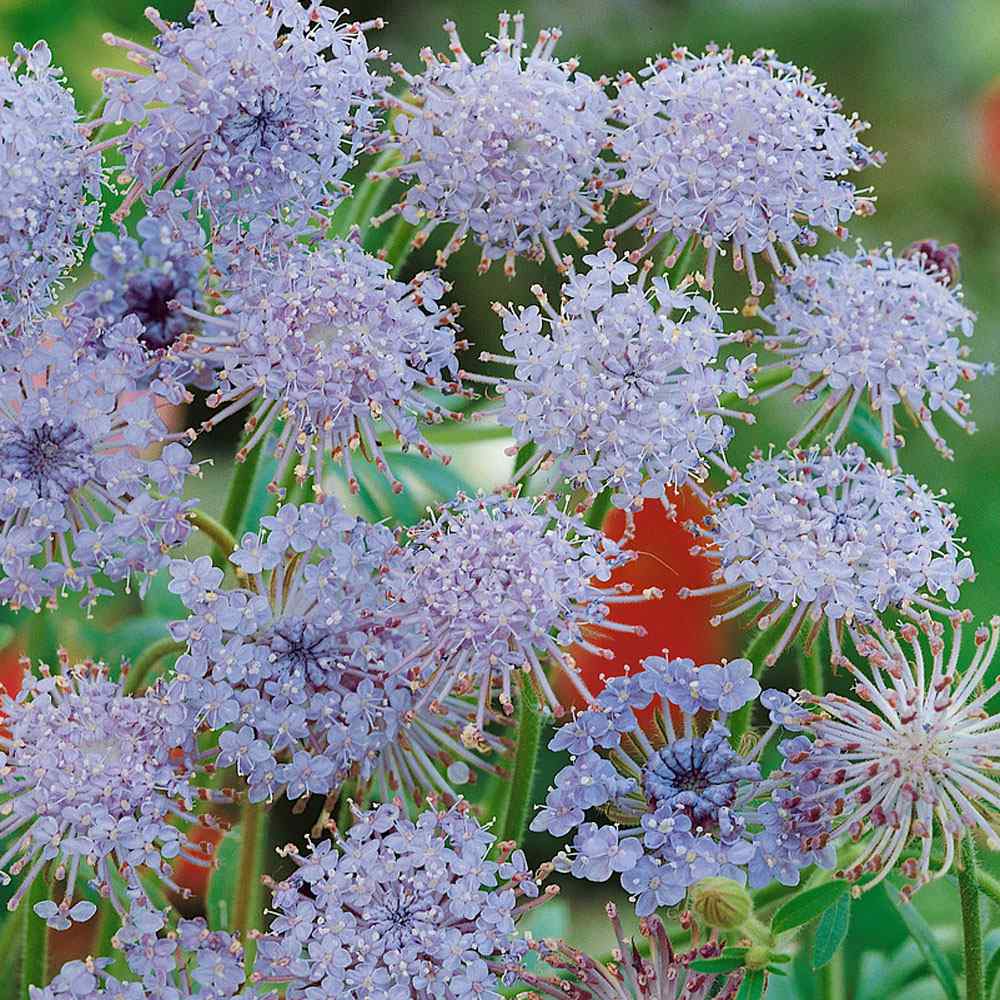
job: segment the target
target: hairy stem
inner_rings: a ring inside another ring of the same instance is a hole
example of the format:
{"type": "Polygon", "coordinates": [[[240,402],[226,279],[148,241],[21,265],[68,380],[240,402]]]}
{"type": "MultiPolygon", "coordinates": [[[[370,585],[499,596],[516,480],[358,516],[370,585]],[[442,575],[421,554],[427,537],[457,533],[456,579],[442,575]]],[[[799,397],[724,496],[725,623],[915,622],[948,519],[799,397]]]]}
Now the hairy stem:
{"type": "Polygon", "coordinates": [[[542,719],[537,696],[527,676],[521,673],[518,724],[518,737],[513,772],[510,779],[510,789],[504,812],[498,824],[501,841],[511,840],[521,843],[533,803],[532,796],[536,764],[541,736],[542,719]]]}
{"type": "Polygon", "coordinates": [[[145,687],[148,676],[159,661],[168,656],[182,652],[186,647],[185,643],[176,641],[168,635],[154,642],[142,652],[131,667],[124,685],[124,694],[135,694],[145,687]]]}
{"type": "Polygon", "coordinates": [[[250,932],[262,929],[263,917],[263,896],[262,877],[266,860],[267,828],[267,813],[263,803],[243,802],[240,819],[241,839],[238,863],[238,879],[233,907],[232,929],[239,934],[247,955],[248,963],[252,964],[255,948],[250,932]]]}
{"type": "Polygon", "coordinates": [[[41,988],[48,984],[48,925],[34,913],[34,905],[49,897],[49,883],[43,869],[36,877],[25,899],[21,903],[19,908],[25,910],[22,917],[23,923],[21,977],[21,997],[25,1000],[30,1000],[30,990],[32,986],[41,988]]]}
{"type": "Polygon", "coordinates": [[[981,920],[976,872],[977,867],[975,849],[971,834],[967,833],[963,838],[961,856],[962,866],[958,876],[962,918],[966,991],[966,1000],[984,1000],[983,945],[981,920]]]}

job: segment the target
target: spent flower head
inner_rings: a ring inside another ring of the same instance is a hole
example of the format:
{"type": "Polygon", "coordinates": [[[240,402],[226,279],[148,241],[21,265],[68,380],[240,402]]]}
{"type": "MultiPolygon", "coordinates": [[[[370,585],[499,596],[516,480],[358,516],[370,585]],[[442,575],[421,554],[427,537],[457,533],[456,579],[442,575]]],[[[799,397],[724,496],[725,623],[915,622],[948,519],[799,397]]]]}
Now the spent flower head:
{"type": "Polygon", "coordinates": [[[391,141],[384,148],[396,151],[403,162],[373,176],[401,179],[409,185],[401,201],[376,221],[396,215],[421,228],[415,240],[420,246],[441,223],[453,227],[453,235],[439,257],[441,264],[471,235],[482,248],[481,270],[487,270],[493,260],[504,259],[506,273],[513,274],[517,255],[539,260],[547,253],[558,267],[563,267],[555,241],[570,233],[583,245],[582,231],[590,222],[603,221],[603,196],[609,166],[599,157],[608,142],[610,102],[600,82],[577,71],[578,60],[558,61],[553,52],[562,32],[555,28],[540,31],[533,48],[524,43],[524,15],[501,13],[498,34],[478,64],[466,54],[453,21],[445,23],[451,59],[441,59],[429,47],[420,51],[426,70],[415,76],[396,64],[392,67],[409,89],[401,99],[386,94],[386,103],[397,112],[391,141]]]}
{"type": "Polygon", "coordinates": [[[91,127],[128,122],[128,129],[118,142],[126,165],[120,179],[130,185],[115,219],[123,219],[138,199],[158,187],[180,185],[215,224],[243,222],[259,217],[305,217],[336,204],[349,189],[343,178],[374,134],[377,79],[367,64],[384,53],[367,48],[364,32],[382,22],[341,23],[341,13],[312,0],[305,7],[297,0],[196,0],[187,25],[168,23],[150,6],[145,14],[157,32],[151,48],[107,33],[104,42],[124,50],[136,69],[94,71],[104,85],[105,107],[91,127]]]}
{"type": "Polygon", "coordinates": [[[970,434],[976,427],[968,418],[969,396],[962,386],[982,373],[992,373],[993,365],[969,362],[967,346],[960,341],[972,334],[975,317],[963,304],[960,287],[951,287],[947,263],[925,251],[898,258],[887,245],[877,252],[860,249],[853,257],[838,251],[821,258],[806,256],[775,288],[774,301],[759,313],[773,328],[774,334],[765,338],[765,346],[782,356],[769,368],[790,370],[788,376],[758,395],[760,399],[793,387],[797,404],[822,400],[789,443],[793,448],[808,435],[820,432],[840,409],[840,416],[829,438],[835,446],[848,427],[855,409],[865,398],[881,424],[883,441],[893,465],[898,466],[897,447],[904,442],[896,431],[896,415],[901,408],[927,433],[940,453],[950,459],[952,453],[932,420],[940,412],[970,434]]]}
{"type": "Polygon", "coordinates": [[[343,463],[352,492],[359,489],[353,464],[358,451],[390,479],[396,493],[403,487],[392,475],[380,444],[381,434],[393,434],[403,447],[448,461],[425,440],[418,422],[435,422],[449,418],[448,412],[421,390],[458,391],[445,372],[457,372],[454,312],[438,303],[448,287],[433,273],[422,272],[405,284],[391,277],[388,264],[362,251],[357,238],[329,241],[313,251],[288,240],[282,231],[267,231],[253,249],[247,242],[228,259],[224,281],[230,291],[225,316],[202,317],[207,336],[206,357],[219,367],[219,388],[208,399],[219,410],[205,425],[206,429],[247,406],[255,406],[249,425],[255,432],[240,453],[245,455],[282,419],[276,447],[280,458],[274,480],[279,481],[295,456],[300,483],[310,473],[322,497],[325,471],[330,458],[343,463]]]}
{"type": "Polygon", "coordinates": [[[45,41],[38,41],[30,50],[16,44],[13,61],[0,57],[0,339],[15,332],[40,315],[53,302],[60,277],[80,260],[84,247],[100,216],[101,154],[90,150],[79,128],[79,119],[71,91],[67,89],[60,69],[51,64],[51,53],[45,41]]]}
{"type": "Polygon", "coordinates": [[[615,904],[608,902],[605,908],[613,929],[616,943],[610,961],[597,959],[565,941],[549,938],[530,941],[530,947],[556,975],[543,976],[539,970],[519,969],[519,977],[530,986],[536,996],[564,1000],[699,1000],[732,1000],[737,994],[744,978],[743,969],[719,973],[705,973],[692,968],[694,961],[720,958],[724,944],[713,934],[701,941],[698,926],[685,919],[692,932],[692,944],[684,951],[675,950],[661,919],[653,914],[639,921],[639,932],[646,946],[643,951],[634,939],[626,938],[615,904]]]}
{"type": "Polygon", "coordinates": [[[765,288],[757,273],[754,256],[762,252],[777,273],[782,269],[776,250],[780,247],[794,263],[798,260],[795,244],[814,245],[819,229],[842,236],[852,216],[873,212],[873,200],[863,197],[846,175],[882,160],[857,138],[868,125],[856,116],[844,116],[839,100],[827,93],[810,71],[779,61],[773,51],[763,49],[736,59],[732,50],[710,46],[702,56],[681,48],[650,61],[637,79],[627,72],[619,78],[614,113],[621,125],[611,144],[619,163],[620,179],[608,186],[631,193],[643,204],[631,218],[606,234],[609,240],[635,226],[646,236],[641,255],[673,235],[677,247],[667,259],[669,266],[689,239],[706,247],[705,284],[711,288],[717,258],[730,246],[734,270],[746,270],[753,296],[760,295],[765,288]]]}
{"type": "Polygon", "coordinates": [[[66,654],[60,654],[60,671],[54,674],[42,663],[39,677],[27,670],[20,693],[2,698],[3,727],[0,731],[0,790],[6,800],[0,826],[0,881],[21,880],[9,906],[13,909],[23,900],[33,882],[50,866],[60,886],[61,903],[49,899],[35,904],[34,911],[56,930],[90,918],[97,909],[89,900],[73,901],[84,871],[92,868],[95,887],[123,913],[135,898],[146,899],[139,870],[150,872],[174,891],[184,893],[172,880],[171,860],[184,856],[197,863],[193,846],[186,841],[183,826],[195,818],[191,811],[197,798],[224,798],[221,794],[194,787],[191,772],[197,757],[190,735],[180,743],[174,736],[179,720],[158,687],[138,696],[124,693],[123,678],[112,680],[106,665],[87,662],[72,667],[66,654]]]}
{"type": "Polygon", "coordinates": [[[758,697],[760,689],[747,659],[697,666],[692,660],[647,657],[640,672],[610,679],[592,707],[556,731],[549,749],[571,753],[571,763],[560,770],[530,828],[561,838],[575,830],[571,846],[556,858],[557,867],[577,877],[603,883],[617,873],[641,918],[684,900],[690,887],[708,877],[723,876],[758,887],[774,881],[796,886],[801,869],[813,863],[830,863],[821,848],[803,845],[804,825],[790,830],[782,805],[783,786],[763,777],[758,758],[783,722],[776,704],[771,727],[749,754],[732,749],[727,717],[758,697]],[[653,724],[646,732],[636,715],[655,701],[653,724]]]}
{"type": "Polygon", "coordinates": [[[962,623],[955,621],[949,650],[938,625],[925,616],[918,624],[906,623],[897,635],[878,624],[856,644],[870,667],[866,672],[847,661],[855,695],[798,693],[796,703],[812,708],[792,725],[804,733],[782,744],[784,770],[790,775],[795,796],[789,806],[807,825],[822,820],[828,827],[821,835],[803,838],[803,845],[861,843],[849,866],[837,874],[854,882],[865,879],[855,891],[867,891],[898,867],[911,882],[904,894],[952,870],[963,837],[983,836],[991,850],[1000,849],[996,818],[1000,800],[997,772],[1000,767],[1000,717],[990,714],[987,706],[1000,690],[1000,682],[988,676],[1000,639],[1000,618],[975,633],[975,654],[962,670],[962,623]]]}
{"type": "Polygon", "coordinates": [[[88,606],[108,591],[97,577],[101,573],[114,582],[140,576],[140,590],[144,594],[149,575],[166,564],[168,550],[186,539],[191,529],[187,514],[195,504],[180,498],[187,477],[198,470],[180,434],[169,434],[150,394],[140,392],[114,356],[92,359],[73,355],[65,344],[55,343],[9,352],[0,369],[0,601],[12,607],[38,609],[68,591],[83,593],[81,604],[88,606]],[[166,445],[157,456],[149,452],[159,444],[166,445]]]}
{"type": "Polygon", "coordinates": [[[490,857],[495,839],[462,804],[443,813],[428,808],[413,822],[406,819],[399,802],[356,813],[350,830],[303,853],[291,846],[283,851],[297,866],[291,877],[273,886],[272,907],[277,915],[258,946],[257,979],[289,983],[287,1000],[305,1000],[321,995],[363,1000],[390,1000],[402,996],[431,996],[449,1000],[473,1000],[496,995],[506,972],[527,952],[527,944],[514,933],[519,916],[545,899],[521,852],[510,841],[500,845],[496,861],[490,857]]]}
{"type": "Polygon", "coordinates": [[[592,700],[565,648],[574,644],[610,660],[613,651],[598,644],[604,631],[641,632],[641,628],[610,621],[608,605],[660,596],[655,589],[632,595],[628,584],[608,585],[611,572],[635,556],[545,499],[492,496],[471,499],[460,495],[456,501],[441,507],[432,517],[408,530],[408,542],[389,564],[386,581],[404,627],[421,633],[437,679],[427,690],[439,699],[456,688],[478,690],[477,728],[480,732],[496,687],[504,713],[511,713],[513,678],[524,671],[549,708],[561,711],[542,664],[546,659],[561,669],[587,701],[592,700]]]}
{"type": "Polygon", "coordinates": [[[870,628],[889,607],[913,618],[923,608],[945,617],[959,613],[946,607],[958,600],[961,583],[974,578],[974,568],[955,534],[958,522],[952,507],[911,476],[892,472],[870,460],[858,445],[850,445],[840,452],[826,453],[817,449],[752,461],[740,478],[720,492],[718,508],[692,529],[703,539],[693,550],[718,563],[712,586],[678,591],[681,597],[718,595],[735,600],[735,606],[713,618],[713,625],[750,613],[762,630],[788,616],[787,627],[765,657],[772,664],[803,627],[810,644],[826,620],[836,664],[842,660],[841,636],[845,627],[852,630],[870,628]]]}
{"type": "Polygon", "coordinates": [[[614,505],[632,511],[653,497],[670,509],[669,492],[688,485],[700,492],[699,482],[707,476],[709,462],[731,472],[722,455],[734,432],[723,420],[727,416],[750,424],[754,417],[722,407],[719,396],[729,392],[748,399],[755,357],[720,362],[719,350],[738,335],[726,335],[717,309],[705,298],[669,288],[665,280],[657,277],[647,286],[648,266],[631,282],[636,267],[606,249],[583,260],[589,267],[587,274],[572,273],[564,285],[560,311],[556,312],[539,286],[533,288],[540,305],[518,309],[494,306],[503,321],[505,355],[485,353],[481,359],[513,367],[512,375],[500,379],[464,374],[465,379],[495,384],[503,399],[497,419],[511,429],[518,447],[534,442],[537,452],[515,474],[515,481],[553,464],[557,475],[594,494],[610,488],[614,505]]]}

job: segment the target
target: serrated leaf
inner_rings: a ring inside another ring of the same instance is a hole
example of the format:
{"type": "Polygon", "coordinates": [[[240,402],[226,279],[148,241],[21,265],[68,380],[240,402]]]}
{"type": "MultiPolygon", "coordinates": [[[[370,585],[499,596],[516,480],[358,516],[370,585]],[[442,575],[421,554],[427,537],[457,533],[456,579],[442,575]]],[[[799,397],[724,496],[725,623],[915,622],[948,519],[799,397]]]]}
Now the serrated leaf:
{"type": "Polygon", "coordinates": [[[890,900],[895,906],[914,941],[920,950],[931,971],[938,980],[948,1000],[959,1000],[960,995],[954,970],[943,952],[926,920],[911,903],[904,902],[899,892],[891,885],[885,883],[885,890],[890,900]]]}
{"type": "Polygon", "coordinates": [[[816,929],[813,950],[812,967],[815,972],[829,963],[847,935],[850,921],[851,903],[849,895],[844,894],[823,913],[816,929]]]}
{"type": "Polygon", "coordinates": [[[235,897],[239,869],[239,856],[241,840],[241,830],[237,828],[225,836],[216,848],[215,856],[217,861],[217,866],[209,882],[206,903],[206,917],[210,929],[225,931],[230,930],[231,902],[235,897]]]}
{"type": "Polygon", "coordinates": [[[805,891],[794,897],[780,907],[773,916],[771,927],[773,933],[780,934],[809,922],[818,916],[850,890],[844,881],[832,881],[805,891]]]}
{"type": "Polygon", "coordinates": [[[763,997],[766,980],[766,974],[764,970],[756,970],[751,972],[744,978],[737,996],[737,1000],[759,1000],[763,997]]]}
{"type": "Polygon", "coordinates": [[[696,971],[710,973],[727,973],[739,968],[743,965],[743,957],[733,957],[731,958],[721,957],[714,958],[700,959],[691,962],[690,967],[696,971]]]}

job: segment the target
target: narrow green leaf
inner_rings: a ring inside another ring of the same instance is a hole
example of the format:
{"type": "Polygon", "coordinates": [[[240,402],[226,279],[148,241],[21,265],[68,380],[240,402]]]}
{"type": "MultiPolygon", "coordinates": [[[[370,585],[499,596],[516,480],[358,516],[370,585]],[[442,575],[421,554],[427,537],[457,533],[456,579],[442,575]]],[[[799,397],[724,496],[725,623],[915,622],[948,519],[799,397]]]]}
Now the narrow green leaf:
{"type": "Polygon", "coordinates": [[[850,920],[851,902],[849,895],[845,894],[823,913],[816,930],[813,951],[812,967],[815,972],[829,963],[847,935],[850,920]]]}
{"type": "Polygon", "coordinates": [[[700,959],[691,962],[690,967],[696,971],[710,973],[727,973],[739,968],[743,965],[743,957],[737,957],[729,958],[723,957],[700,959]]]}
{"type": "Polygon", "coordinates": [[[960,995],[955,972],[934,936],[933,932],[919,911],[910,903],[904,902],[898,891],[891,885],[885,883],[885,890],[890,900],[895,906],[908,930],[924,957],[930,969],[941,985],[947,1000],[959,1000],[960,995]]]}
{"type": "Polygon", "coordinates": [[[780,934],[809,922],[823,912],[849,891],[848,883],[839,880],[826,883],[805,891],[786,902],[775,912],[771,927],[773,933],[780,934]]]}
{"type": "Polygon", "coordinates": [[[759,1000],[763,997],[766,980],[766,974],[764,970],[756,970],[749,973],[743,981],[737,996],[737,1000],[759,1000]]]}

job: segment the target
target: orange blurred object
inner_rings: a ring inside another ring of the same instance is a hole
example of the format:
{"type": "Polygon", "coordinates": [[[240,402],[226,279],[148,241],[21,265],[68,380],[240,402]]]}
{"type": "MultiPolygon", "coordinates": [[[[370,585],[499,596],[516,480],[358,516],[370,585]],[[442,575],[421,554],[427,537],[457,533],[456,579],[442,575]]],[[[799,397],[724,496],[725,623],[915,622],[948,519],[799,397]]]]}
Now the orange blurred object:
{"type": "MultiPolygon", "coordinates": [[[[682,601],[676,594],[680,587],[697,588],[711,584],[712,562],[689,552],[696,539],[683,526],[690,520],[700,521],[707,509],[694,494],[684,490],[674,498],[677,514],[671,519],[658,501],[647,501],[635,517],[635,536],[627,546],[639,556],[613,574],[611,583],[629,582],[635,594],[653,586],[663,590],[663,598],[634,603],[612,604],[610,617],[614,622],[643,625],[646,635],[610,632],[598,644],[611,646],[616,658],[609,661],[577,647],[571,650],[586,686],[595,694],[603,688],[602,677],[620,676],[628,666],[634,672],[645,657],[663,654],[666,649],[672,657],[689,657],[697,663],[719,662],[721,658],[735,656],[733,632],[711,626],[709,619],[715,610],[710,601],[682,601]]],[[[624,536],[626,521],[624,511],[612,509],[603,524],[605,534],[618,541],[624,536]]],[[[562,677],[556,690],[564,705],[583,708],[582,699],[562,677]]]]}
{"type": "Polygon", "coordinates": [[[210,880],[214,871],[214,862],[215,850],[227,831],[217,823],[213,824],[199,823],[188,832],[186,853],[192,855],[197,861],[181,856],[173,862],[173,879],[181,889],[189,891],[193,898],[186,900],[171,898],[179,910],[187,915],[199,915],[203,912],[210,880]]]}
{"type": "Polygon", "coordinates": [[[980,133],[979,154],[981,179],[986,192],[995,202],[1000,203],[1000,77],[997,77],[985,90],[979,102],[979,119],[980,133]]]}

